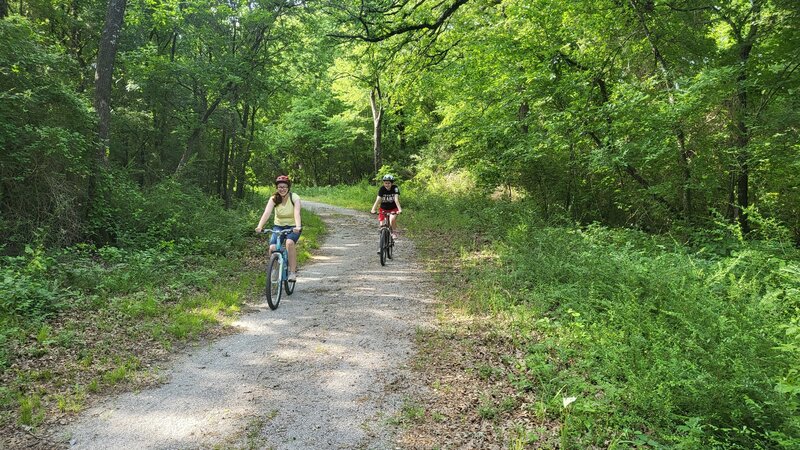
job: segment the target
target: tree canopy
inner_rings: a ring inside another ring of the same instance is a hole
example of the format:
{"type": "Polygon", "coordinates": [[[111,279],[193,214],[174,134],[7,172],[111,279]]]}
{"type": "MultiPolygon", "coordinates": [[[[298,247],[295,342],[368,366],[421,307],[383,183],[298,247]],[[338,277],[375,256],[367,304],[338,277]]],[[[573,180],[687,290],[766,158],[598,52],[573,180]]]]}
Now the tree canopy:
{"type": "Polygon", "coordinates": [[[426,175],[462,170],[484,188],[511,190],[536,203],[544,215],[659,231],[677,227],[701,228],[720,221],[736,224],[744,235],[755,237],[779,230],[800,241],[800,173],[797,90],[800,83],[800,7],[791,0],[682,1],[622,0],[559,2],[550,0],[417,2],[283,1],[220,2],[126,1],[119,33],[113,40],[101,32],[109,26],[106,4],[81,0],[69,4],[25,1],[3,4],[0,133],[3,149],[0,185],[4,241],[20,243],[32,238],[32,230],[56,231],[64,243],[87,239],[114,240],[113,232],[104,229],[110,179],[126,176],[142,189],[174,176],[219,198],[228,206],[245,195],[248,187],[265,183],[282,172],[307,185],[350,183],[389,169],[423,183],[426,175]],[[112,72],[108,99],[91,81],[107,66],[112,72]],[[109,165],[96,165],[98,147],[109,165]],[[100,184],[96,202],[93,198],[93,180],[100,184]],[[117,54],[102,49],[112,42],[117,54]]]}

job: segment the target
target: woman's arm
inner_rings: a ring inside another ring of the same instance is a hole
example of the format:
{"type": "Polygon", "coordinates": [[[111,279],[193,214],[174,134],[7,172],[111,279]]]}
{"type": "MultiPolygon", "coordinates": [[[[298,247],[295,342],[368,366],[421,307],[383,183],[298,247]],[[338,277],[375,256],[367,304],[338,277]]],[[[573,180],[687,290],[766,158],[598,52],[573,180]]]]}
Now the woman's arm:
{"type": "Polygon", "coordinates": [[[255,230],[258,234],[262,231],[264,226],[268,220],[271,214],[274,207],[274,202],[271,196],[267,204],[259,222],[255,230]]]}
{"type": "Polygon", "coordinates": [[[294,211],[295,227],[294,229],[298,231],[302,228],[301,223],[301,202],[299,197],[295,199],[294,206],[294,211]]]}

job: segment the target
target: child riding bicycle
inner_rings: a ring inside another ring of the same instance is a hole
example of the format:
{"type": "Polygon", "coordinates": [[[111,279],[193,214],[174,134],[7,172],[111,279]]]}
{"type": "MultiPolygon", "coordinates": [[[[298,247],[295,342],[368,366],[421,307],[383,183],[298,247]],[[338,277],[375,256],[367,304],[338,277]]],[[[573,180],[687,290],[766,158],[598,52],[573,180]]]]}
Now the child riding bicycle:
{"type": "Polygon", "coordinates": [[[397,240],[397,214],[401,214],[402,210],[399,199],[400,192],[398,186],[394,184],[395,179],[392,175],[388,174],[382,177],[383,184],[380,188],[374,204],[370,212],[375,215],[377,206],[380,204],[379,217],[379,222],[382,222],[387,215],[389,215],[390,224],[392,232],[392,238],[397,240]]]}

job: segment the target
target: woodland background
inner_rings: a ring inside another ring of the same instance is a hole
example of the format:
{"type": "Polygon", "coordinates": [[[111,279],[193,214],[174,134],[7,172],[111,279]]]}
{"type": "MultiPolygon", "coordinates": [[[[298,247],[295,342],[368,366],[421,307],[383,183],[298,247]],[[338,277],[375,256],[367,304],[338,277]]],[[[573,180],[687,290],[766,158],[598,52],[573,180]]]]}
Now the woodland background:
{"type": "MultiPolygon", "coordinates": [[[[515,310],[523,304],[542,315],[579,323],[591,317],[606,321],[614,305],[652,297],[677,302],[674,310],[657,301],[639,303],[640,311],[672,311],[676,323],[616,336],[613,340],[669,338],[670,331],[699,341],[694,370],[673,365],[657,385],[642,383],[638,396],[654,389],[663,397],[660,409],[644,403],[600,432],[583,423],[577,442],[602,442],[620,428],[645,437],[638,445],[775,447],[797,445],[800,347],[797,250],[800,235],[800,4],[795,0],[547,0],[357,1],[0,0],[0,251],[3,255],[1,361],[6,381],[21,378],[14,361],[32,357],[25,340],[90,295],[92,308],[107,304],[107,295],[126,295],[133,287],[93,281],[125,265],[150,275],[174,269],[172,261],[222,260],[246,248],[253,212],[262,207],[260,186],[269,185],[277,174],[287,174],[310,194],[333,197],[347,191],[373,199],[369,182],[386,172],[398,176],[408,205],[418,210],[421,230],[445,216],[460,224],[453,233],[479,235],[494,227],[505,251],[491,264],[516,291],[501,303],[515,310]],[[540,272],[535,280],[515,268],[556,267],[561,263],[575,276],[540,272]],[[543,279],[576,290],[541,297],[543,279]],[[627,275],[630,289],[625,300],[608,291],[627,275]],[[647,423],[647,412],[661,409],[667,417],[647,423]],[[700,400],[709,389],[722,394],[713,403],[700,400]],[[690,374],[708,384],[703,389],[687,385],[690,374]],[[704,317],[711,322],[688,325],[688,317],[704,317]],[[700,289],[688,301],[686,282],[700,289]],[[702,312],[682,308],[707,301],[702,312]],[[675,273],[672,263],[696,272],[675,273]],[[659,294],[657,280],[671,280],[659,294]],[[599,294],[603,304],[586,305],[599,294]]],[[[35,424],[35,399],[21,381],[0,392],[11,413],[9,423],[35,424]]],[[[583,410],[586,417],[619,407],[619,393],[605,387],[608,403],[583,410]]],[[[557,345],[604,341],[586,330],[557,345]]],[[[449,242],[477,252],[483,240],[449,242]]],[[[622,385],[639,375],[615,374],[622,385]]],[[[651,351],[633,346],[627,355],[651,351]]]]}

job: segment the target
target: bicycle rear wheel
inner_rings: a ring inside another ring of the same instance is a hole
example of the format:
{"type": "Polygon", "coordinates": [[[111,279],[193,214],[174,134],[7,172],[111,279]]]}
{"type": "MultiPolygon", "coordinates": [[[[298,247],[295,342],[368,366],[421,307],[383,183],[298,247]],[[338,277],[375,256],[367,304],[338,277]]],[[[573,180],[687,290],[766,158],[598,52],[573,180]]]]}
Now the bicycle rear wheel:
{"type": "Polygon", "coordinates": [[[281,272],[282,258],[279,253],[273,253],[268,264],[267,269],[266,292],[267,302],[271,310],[277,309],[282,295],[282,287],[281,272]]]}
{"type": "Polygon", "coordinates": [[[293,292],[295,287],[296,281],[284,281],[283,285],[287,295],[291,295],[293,292]]]}
{"type": "Polygon", "coordinates": [[[379,250],[380,258],[380,262],[382,266],[386,264],[387,252],[388,241],[390,237],[388,229],[383,228],[380,233],[380,252],[379,250]]]}
{"type": "Polygon", "coordinates": [[[394,243],[394,238],[391,237],[391,233],[387,233],[388,240],[387,243],[387,257],[388,259],[392,259],[394,243]]]}

